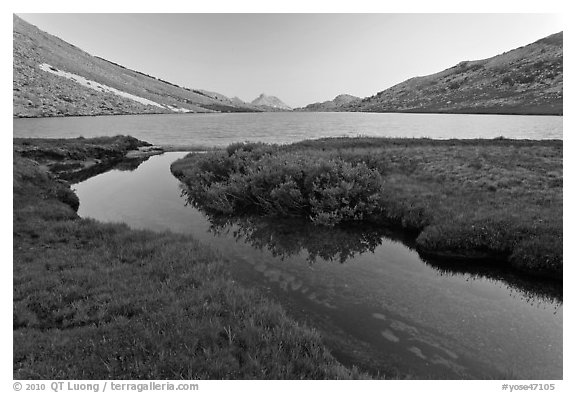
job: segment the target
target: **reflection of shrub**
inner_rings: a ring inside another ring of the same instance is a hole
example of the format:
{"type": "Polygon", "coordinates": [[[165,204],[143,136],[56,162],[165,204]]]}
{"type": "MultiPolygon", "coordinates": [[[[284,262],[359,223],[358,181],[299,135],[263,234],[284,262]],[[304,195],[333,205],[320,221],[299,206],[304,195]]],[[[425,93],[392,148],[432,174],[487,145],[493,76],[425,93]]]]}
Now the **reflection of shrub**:
{"type": "Polygon", "coordinates": [[[193,164],[174,170],[187,186],[190,199],[193,204],[211,211],[225,214],[253,212],[282,216],[296,216],[301,215],[310,217],[313,222],[324,225],[332,225],[345,221],[362,220],[377,210],[382,181],[379,173],[362,163],[353,164],[346,162],[339,158],[316,158],[297,152],[281,152],[277,147],[254,144],[235,144],[228,147],[227,153],[216,152],[196,156],[193,164]]]}
{"type": "Polygon", "coordinates": [[[305,252],[306,258],[311,264],[320,261],[337,261],[343,264],[357,255],[367,252],[373,252],[382,242],[383,236],[391,235],[389,231],[378,225],[363,224],[334,227],[320,227],[303,218],[292,218],[282,219],[250,216],[236,217],[220,217],[208,215],[211,223],[210,231],[217,235],[231,232],[236,240],[245,242],[258,249],[267,249],[276,257],[283,259],[305,252]]]}

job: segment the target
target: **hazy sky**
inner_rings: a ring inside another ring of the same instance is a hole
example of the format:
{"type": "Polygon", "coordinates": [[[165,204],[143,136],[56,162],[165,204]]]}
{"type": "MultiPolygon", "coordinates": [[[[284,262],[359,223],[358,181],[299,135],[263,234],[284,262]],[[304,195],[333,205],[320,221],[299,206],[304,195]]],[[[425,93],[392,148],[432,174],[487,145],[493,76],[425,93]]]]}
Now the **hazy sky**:
{"type": "Polygon", "coordinates": [[[89,53],[186,87],[206,89],[250,101],[262,92],[277,96],[293,107],[331,99],[344,92],[364,98],[411,77],[437,72],[463,61],[490,57],[563,30],[560,16],[552,14],[19,14],[22,18],[43,30],[79,47],[89,53]]]}

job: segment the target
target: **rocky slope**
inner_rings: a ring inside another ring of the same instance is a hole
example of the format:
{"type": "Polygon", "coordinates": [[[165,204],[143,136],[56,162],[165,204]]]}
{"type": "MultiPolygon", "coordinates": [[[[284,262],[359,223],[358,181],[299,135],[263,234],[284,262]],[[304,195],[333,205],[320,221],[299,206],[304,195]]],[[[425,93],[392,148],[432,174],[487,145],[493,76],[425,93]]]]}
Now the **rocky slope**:
{"type": "Polygon", "coordinates": [[[563,113],[563,34],[560,32],[530,44],[484,60],[466,61],[436,74],[413,78],[380,92],[373,96],[344,106],[341,110],[354,111],[385,112],[477,113],[518,114],[553,114],[558,115],[563,113]]]}
{"type": "Polygon", "coordinates": [[[261,109],[235,102],[221,94],[200,90],[184,88],[121,66],[112,62],[93,56],[58,38],[42,31],[14,15],[13,20],[13,114],[17,117],[38,117],[84,115],[159,113],[192,112],[210,112],[261,111],[261,109]]]}
{"type": "Polygon", "coordinates": [[[262,94],[251,102],[251,104],[261,108],[264,110],[289,111],[293,109],[278,98],[274,96],[265,95],[263,92],[262,94]]]}
{"type": "Polygon", "coordinates": [[[338,111],[342,110],[342,107],[352,104],[356,103],[362,100],[360,97],[358,97],[346,94],[341,94],[336,97],[332,100],[310,104],[302,108],[298,108],[295,110],[300,111],[327,112],[338,111]]]}

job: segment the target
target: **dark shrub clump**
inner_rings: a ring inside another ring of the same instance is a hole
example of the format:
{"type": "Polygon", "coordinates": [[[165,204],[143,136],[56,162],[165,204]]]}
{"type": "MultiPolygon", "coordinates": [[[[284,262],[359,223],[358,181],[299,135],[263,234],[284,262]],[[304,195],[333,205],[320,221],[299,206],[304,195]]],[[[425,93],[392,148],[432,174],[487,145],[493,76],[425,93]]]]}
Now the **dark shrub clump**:
{"type": "Polygon", "coordinates": [[[383,180],[377,170],[368,168],[364,163],[350,163],[338,158],[318,158],[304,153],[279,151],[278,147],[259,144],[235,144],[228,147],[226,153],[216,152],[196,156],[193,164],[180,169],[180,176],[185,183],[190,202],[209,211],[224,214],[234,214],[257,213],[281,216],[307,216],[315,223],[329,226],[347,221],[363,220],[374,213],[378,209],[383,180]]]}

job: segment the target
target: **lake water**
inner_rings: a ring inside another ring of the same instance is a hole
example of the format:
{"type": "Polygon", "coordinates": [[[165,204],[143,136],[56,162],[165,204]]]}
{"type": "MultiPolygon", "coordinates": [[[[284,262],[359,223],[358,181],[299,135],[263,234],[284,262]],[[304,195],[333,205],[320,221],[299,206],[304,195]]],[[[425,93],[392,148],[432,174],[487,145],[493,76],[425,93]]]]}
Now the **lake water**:
{"type": "Polygon", "coordinates": [[[22,119],[14,119],[14,137],[86,137],[122,134],[130,135],[154,144],[184,146],[225,146],[233,142],[244,141],[259,141],[273,143],[284,143],[330,136],[355,136],[359,135],[397,137],[428,137],[437,139],[458,138],[493,138],[501,136],[517,139],[562,139],[562,116],[518,116],[496,115],[368,113],[329,113],[279,112],[275,113],[262,113],[141,115],[22,119]]]}
{"type": "MultiPolygon", "coordinates": [[[[186,205],[179,183],[169,172],[169,164],[185,153],[167,153],[149,159],[132,171],[111,170],[74,186],[80,200],[79,215],[109,222],[126,222],[130,227],[190,234],[219,252],[229,265],[233,278],[246,286],[256,288],[280,303],[294,318],[318,329],[333,354],[346,365],[356,364],[372,372],[390,375],[407,373],[416,378],[433,378],[562,379],[562,288],[552,284],[539,284],[508,271],[424,261],[411,247],[411,241],[394,232],[369,227],[329,230],[294,221],[252,219],[233,222],[219,222],[186,205]]],[[[212,123],[219,115],[193,117],[172,116],[177,121],[212,123]]],[[[215,144],[219,137],[202,130],[205,143],[215,144]]],[[[134,136],[165,144],[168,138],[158,136],[158,140],[131,132],[134,136]]],[[[197,136],[181,137],[175,143],[191,143],[197,136]]],[[[135,118],[126,116],[105,119],[128,122],[135,118]]],[[[270,136],[263,129],[259,139],[270,136]]],[[[164,117],[150,117],[154,122],[164,117]]],[[[330,113],[326,118],[339,119],[330,113]]],[[[81,122],[93,119],[73,119],[81,122]]],[[[285,138],[297,138],[295,133],[285,138]]]]}

